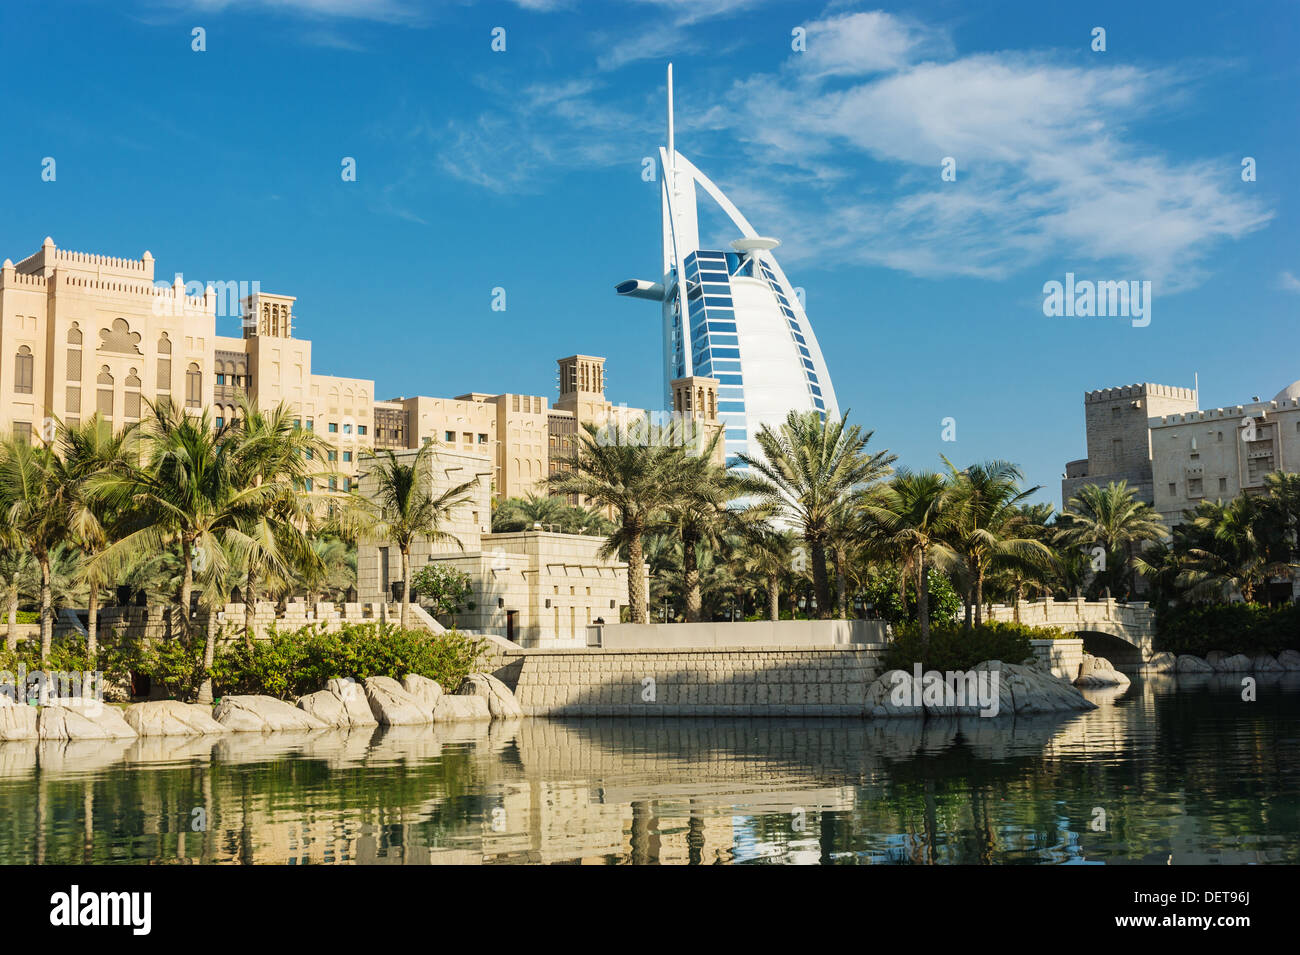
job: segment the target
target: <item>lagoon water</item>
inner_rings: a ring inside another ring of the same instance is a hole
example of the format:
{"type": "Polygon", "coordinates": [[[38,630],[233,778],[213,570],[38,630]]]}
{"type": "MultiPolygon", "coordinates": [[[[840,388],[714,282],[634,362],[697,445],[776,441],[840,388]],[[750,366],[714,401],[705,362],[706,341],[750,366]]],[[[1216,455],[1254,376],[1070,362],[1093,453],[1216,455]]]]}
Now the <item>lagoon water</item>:
{"type": "Polygon", "coordinates": [[[1259,677],[1256,702],[1243,702],[1241,677],[1145,676],[1125,690],[1085,690],[1101,708],[1084,714],[1035,719],[887,720],[534,719],[450,730],[421,728],[264,737],[241,733],[218,739],[156,739],[117,743],[0,743],[0,863],[575,864],[1300,863],[1300,674],[1259,677]]]}

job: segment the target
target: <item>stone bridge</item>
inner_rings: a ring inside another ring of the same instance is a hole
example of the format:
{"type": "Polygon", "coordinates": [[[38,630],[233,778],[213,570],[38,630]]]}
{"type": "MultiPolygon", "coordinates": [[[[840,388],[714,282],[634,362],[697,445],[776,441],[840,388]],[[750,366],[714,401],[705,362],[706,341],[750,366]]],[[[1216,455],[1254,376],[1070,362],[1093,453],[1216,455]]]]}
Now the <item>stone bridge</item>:
{"type": "Polygon", "coordinates": [[[1016,621],[1029,625],[1054,627],[1082,637],[1087,652],[1110,659],[1114,663],[1144,663],[1152,656],[1155,630],[1154,612],[1147,603],[1123,603],[1113,599],[1096,600],[1076,599],[1020,601],[1015,605],[991,605],[985,619],[1007,622],[1016,621]]]}

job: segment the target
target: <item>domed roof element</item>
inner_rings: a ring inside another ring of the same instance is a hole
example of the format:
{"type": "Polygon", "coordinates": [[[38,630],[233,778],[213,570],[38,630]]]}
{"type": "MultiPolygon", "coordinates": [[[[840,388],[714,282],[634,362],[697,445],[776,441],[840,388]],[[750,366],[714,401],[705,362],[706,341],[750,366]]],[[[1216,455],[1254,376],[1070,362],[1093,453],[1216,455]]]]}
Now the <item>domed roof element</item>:
{"type": "Polygon", "coordinates": [[[1274,397],[1273,401],[1280,403],[1296,400],[1300,400],[1300,379],[1289,385],[1281,391],[1274,397]]]}

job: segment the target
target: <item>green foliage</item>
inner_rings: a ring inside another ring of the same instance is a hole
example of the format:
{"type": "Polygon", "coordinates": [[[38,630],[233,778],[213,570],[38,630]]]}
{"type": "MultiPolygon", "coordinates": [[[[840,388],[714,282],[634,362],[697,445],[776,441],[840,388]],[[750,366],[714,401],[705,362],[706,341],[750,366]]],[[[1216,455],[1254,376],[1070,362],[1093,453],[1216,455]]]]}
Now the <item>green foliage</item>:
{"type": "Polygon", "coordinates": [[[16,618],[16,622],[20,624],[36,624],[40,622],[40,615],[39,611],[30,611],[18,610],[16,618]]]}
{"type": "Polygon", "coordinates": [[[451,631],[437,635],[375,623],[348,626],[335,633],[326,633],[313,625],[293,632],[272,632],[267,639],[255,641],[250,651],[240,640],[221,646],[214,661],[213,674],[217,694],[262,694],[291,699],[324,688],[329,678],[350,677],[357,679],[379,675],[400,679],[410,672],[428,677],[453,691],[478,665],[487,648],[485,642],[451,631]]]}
{"type": "Polygon", "coordinates": [[[1164,609],[1157,614],[1156,650],[1203,656],[1211,650],[1219,650],[1229,654],[1276,653],[1285,649],[1300,650],[1300,605],[1294,604],[1272,607],[1251,603],[1238,602],[1211,604],[1185,604],[1164,609]]]}
{"type": "Polygon", "coordinates": [[[884,659],[887,668],[910,669],[918,660],[927,669],[950,670],[968,670],[982,662],[995,659],[1010,663],[1020,663],[1032,655],[1030,639],[1062,639],[1066,635],[1054,628],[1042,628],[1007,622],[989,622],[969,629],[954,623],[935,624],[931,629],[928,654],[921,660],[921,643],[919,627],[916,623],[906,623],[894,628],[892,644],[884,659]]]}
{"type": "Polygon", "coordinates": [[[412,575],[412,595],[431,604],[434,615],[453,615],[465,609],[474,609],[474,603],[468,599],[472,594],[471,580],[468,574],[453,567],[437,563],[429,563],[412,575]]]}
{"type": "MultiPolygon", "coordinates": [[[[894,626],[918,620],[917,597],[914,586],[909,586],[905,607],[899,593],[897,575],[878,575],[868,581],[864,588],[864,597],[884,619],[894,626]]],[[[953,586],[948,576],[936,570],[927,570],[929,597],[929,611],[931,619],[937,626],[956,619],[963,607],[962,599],[953,586]]]]}

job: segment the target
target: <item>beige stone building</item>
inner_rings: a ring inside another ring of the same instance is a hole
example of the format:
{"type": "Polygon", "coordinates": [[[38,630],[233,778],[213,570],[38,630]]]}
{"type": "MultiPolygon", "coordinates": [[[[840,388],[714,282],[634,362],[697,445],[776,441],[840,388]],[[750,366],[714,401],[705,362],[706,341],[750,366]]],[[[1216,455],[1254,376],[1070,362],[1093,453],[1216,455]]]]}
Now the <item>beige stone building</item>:
{"type": "MultiPolygon", "coordinates": [[[[603,538],[536,531],[490,534],[490,506],[494,461],[489,455],[436,447],[428,458],[421,486],[435,497],[459,483],[476,482],[465,503],[454,509],[445,527],[462,545],[421,540],[412,547],[411,574],[433,561],[448,564],[467,573],[472,583],[474,608],[456,617],[457,627],[480,633],[492,633],[530,647],[585,645],[586,627],[598,619],[616,623],[628,593],[626,564],[597,556],[603,538]]],[[[402,577],[400,553],[386,541],[362,542],[358,548],[358,594],[362,601],[385,599],[402,577]]],[[[374,493],[374,478],[362,472],[360,494],[374,493]]],[[[401,459],[412,460],[417,452],[413,449],[393,452],[401,459]]]]}
{"type": "Polygon", "coordinates": [[[1152,449],[1148,422],[1151,417],[1195,411],[1198,407],[1196,390],[1170,386],[1145,383],[1093,391],[1085,394],[1085,409],[1087,458],[1067,463],[1062,485],[1062,506],[1066,505],[1081,485],[1127,481],[1144,502],[1153,503],[1152,449]]]}
{"type": "Polygon", "coordinates": [[[1266,491],[1265,476],[1278,470],[1300,474],[1300,380],[1279,392],[1271,401],[1253,401],[1247,404],[1153,417],[1149,423],[1153,456],[1154,506],[1170,525],[1181,521],[1182,514],[1204,500],[1228,500],[1242,493],[1257,494],[1266,491]]]}
{"type": "Polygon", "coordinates": [[[1083,485],[1125,480],[1171,525],[1181,522],[1184,513],[1203,500],[1231,499],[1241,493],[1263,493],[1266,475],[1274,471],[1300,472],[1300,381],[1280,391],[1271,401],[1261,401],[1201,411],[1196,390],[1148,383],[1089,392],[1085,396],[1088,458],[1068,463],[1062,485],[1063,505],[1083,485]]]}
{"type": "Polygon", "coordinates": [[[300,414],[303,427],[316,431],[331,446],[320,469],[328,486],[347,491],[355,479],[361,450],[370,446],[374,424],[373,381],[317,374],[312,369],[310,341],[293,337],[294,298],[251,290],[241,297],[234,289],[185,283],[179,274],[170,287],[155,284],[153,256],[147,251],[137,260],[61,250],[47,237],[39,251],[15,264],[5,259],[0,276],[0,429],[38,436],[51,433],[55,418],[75,425],[96,412],[117,427],[146,418],[149,403],[167,399],[197,413],[206,408],[218,426],[236,419],[239,395],[245,394],[266,408],[284,400],[300,414]],[[243,314],[241,338],[217,335],[216,319],[243,314]]]}

